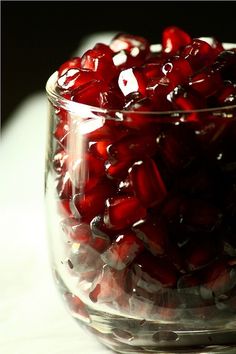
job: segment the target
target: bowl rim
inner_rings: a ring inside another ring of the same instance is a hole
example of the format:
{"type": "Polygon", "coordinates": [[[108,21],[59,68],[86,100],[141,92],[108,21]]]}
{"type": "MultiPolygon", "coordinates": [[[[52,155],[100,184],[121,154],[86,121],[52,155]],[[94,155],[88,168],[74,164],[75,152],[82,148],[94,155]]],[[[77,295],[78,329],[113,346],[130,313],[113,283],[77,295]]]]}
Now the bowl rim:
{"type": "MultiPolygon", "coordinates": [[[[119,112],[121,114],[129,114],[146,115],[150,116],[154,115],[161,116],[172,116],[187,115],[193,113],[208,113],[206,112],[216,113],[220,111],[229,111],[233,109],[236,109],[236,105],[230,105],[217,107],[196,109],[194,110],[183,110],[157,111],[136,111],[121,109],[104,109],[98,106],[94,106],[72,101],[65,98],[59,94],[56,90],[56,83],[58,76],[58,71],[55,71],[49,78],[46,83],[46,93],[49,101],[54,105],[59,108],[59,107],[63,108],[68,111],[75,114],[81,115],[82,111],[84,116],[92,113],[109,114],[115,114],[119,112]]],[[[151,44],[150,48],[153,53],[160,51],[162,47],[161,44],[151,44]]],[[[235,48],[236,48],[236,44],[232,43],[225,43],[224,41],[223,45],[226,51],[235,48]]],[[[210,44],[214,41],[212,37],[200,37],[197,39],[203,40],[210,44]]]]}

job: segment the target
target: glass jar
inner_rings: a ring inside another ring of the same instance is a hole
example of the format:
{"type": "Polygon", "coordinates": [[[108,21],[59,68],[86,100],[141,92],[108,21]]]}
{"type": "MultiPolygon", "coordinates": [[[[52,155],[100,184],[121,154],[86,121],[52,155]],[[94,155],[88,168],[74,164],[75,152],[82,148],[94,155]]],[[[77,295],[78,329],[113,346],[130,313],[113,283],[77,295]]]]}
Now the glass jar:
{"type": "Polygon", "coordinates": [[[57,73],[53,73],[47,84],[47,92],[50,106],[46,174],[46,198],[51,259],[54,277],[64,300],[72,316],[108,347],[120,353],[236,353],[236,106],[192,111],[156,112],[108,111],[69,101],[59,95],[56,90],[57,73]]]}

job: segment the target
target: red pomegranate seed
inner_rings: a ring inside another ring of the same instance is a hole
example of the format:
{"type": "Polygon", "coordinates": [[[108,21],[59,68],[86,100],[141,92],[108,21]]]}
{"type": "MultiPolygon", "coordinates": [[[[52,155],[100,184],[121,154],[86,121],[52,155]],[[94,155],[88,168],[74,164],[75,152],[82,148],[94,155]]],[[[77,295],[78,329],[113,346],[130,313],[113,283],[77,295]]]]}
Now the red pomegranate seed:
{"type": "Polygon", "coordinates": [[[156,135],[151,133],[150,135],[144,134],[146,135],[132,135],[126,136],[108,147],[108,151],[111,161],[116,161],[121,162],[127,160],[139,159],[145,156],[150,156],[154,155],[157,150],[156,135]]]}
{"type": "Polygon", "coordinates": [[[94,281],[90,291],[89,296],[92,302],[105,303],[113,302],[117,300],[123,294],[123,290],[125,282],[125,271],[117,271],[107,266],[104,266],[101,271],[101,272],[98,276],[94,281]]]}
{"type": "Polygon", "coordinates": [[[124,103],[124,98],[121,93],[116,91],[116,90],[110,88],[110,89],[103,91],[100,92],[99,103],[99,107],[110,110],[119,110],[123,109],[124,103]]]}
{"type": "Polygon", "coordinates": [[[105,93],[107,89],[107,85],[102,81],[96,80],[94,80],[85,85],[83,85],[83,87],[73,91],[73,93],[71,97],[72,100],[76,102],[85,104],[93,106],[98,106],[100,105],[101,95],[105,90],[105,93]]]}
{"type": "Polygon", "coordinates": [[[58,141],[62,147],[66,147],[67,145],[67,138],[69,133],[69,129],[70,129],[68,124],[62,121],[60,121],[57,125],[55,130],[54,132],[54,136],[58,141]]]}
{"type": "Polygon", "coordinates": [[[137,65],[143,61],[146,58],[150,51],[149,45],[148,41],[144,38],[139,36],[130,35],[130,34],[121,33],[112,39],[110,46],[111,50],[116,53],[122,51],[126,51],[132,58],[136,59],[136,61],[137,65]]]}
{"type": "Polygon", "coordinates": [[[202,40],[198,39],[194,39],[192,43],[186,46],[181,52],[181,56],[187,60],[190,64],[194,71],[197,71],[213,63],[213,62],[215,58],[215,52],[213,48],[206,42],[202,40]]]}
{"type": "Polygon", "coordinates": [[[55,171],[59,174],[65,174],[67,169],[68,154],[64,149],[60,148],[55,152],[53,159],[53,167],[55,171]]]}
{"type": "Polygon", "coordinates": [[[137,236],[137,237],[141,239],[152,254],[157,255],[163,255],[167,249],[168,234],[164,223],[159,219],[160,220],[155,221],[155,222],[148,220],[138,223],[134,225],[133,229],[137,236]]]}
{"type": "Polygon", "coordinates": [[[161,175],[154,161],[150,158],[146,158],[146,159],[136,162],[132,166],[129,171],[129,175],[132,187],[136,196],[141,202],[145,207],[151,207],[162,202],[166,196],[167,192],[166,188],[161,175]]]}
{"type": "Polygon", "coordinates": [[[112,268],[117,270],[121,270],[128,266],[144,249],[143,243],[138,239],[134,233],[130,231],[123,234],[119,235],[107,250],[103,253],[101,257],[104,263],[108,265],[112,268]]]}
{"type": "Polygon", "coordinates": [[[192,75],[190,79],[188,84],[191,88],[193,90],[199,94],[203,96],[208,97],[213,95],[221,88],[223,84],[223,80],[218,72],[212,72],[208,71],[208,73],[206,70],[203,72],[192,75]]]}
{"type": "Polygon", "coordinates": [[[173,171],[178,171],[190,164],[195,158],[199,152],[199,148],[196,143],[196,139],[194,133],[188,126],[179,125],[170,127],[165,133],[161,134],[158,140],[159,144],[159,149],[161,157],[166,165],[173,171]]]}
{"type": "Polygon", "coordinates": [[[120,89],[124,96],[126,96],[134,92],[138,92],[144,97],[146,94],[146,79],[141,69],[137,68],[133,67],[135,68],[131,68],[121,71],[118,80],[118,84],[120,89]]]}
{"type": "Polygon", "coordinates": [[[184,251],[185,261],[190,271],[193,271],[207,265],[209,263],[216,258],[216,248],[214,242],[205,238],[203,239],[205,240],[194,240],[189,243],[184,247],[184,251]]]}
{"type": "Polygon", "coordinates": [[[71,205],[71,200],[69,199],[62,199],[58,201],[57,207],[59,215],[67,218],[68,216],[68,218],[73,217],[73,213],[72,213],[70,205],[71,205]]]}
{"type": "Polygon", "coordinates": [[[58,77],[60,77],[65,74],[67,70],[74,68],[78,69],[81,68],[81,59],[80,57],[76,57],[71,59],[70,59],[61,65],[58,70],[58,77]]]}
{"type": "Polygon", "coordinates": [[[63,220],[61,223],[62,228],[66,235],[73,240],[80,243],[88,243],[91,239],[91,231],[89,225],[85,223],[79,223],[78,219],[71,217],[73,218],[68,218],[63,220]]]}
{"type": "Polygon", "coordinates": [[[162,67],[162,71],[169,81],[169,91],[173,89],[178,85],[182,85],[186,83],[188,80],[189,76],[193,74],[193,71],[188,61],[178,56],[174,56],[165,63],[162,67]]]}
{"type": "Polygon", "coordinates": [[[143,73],[147,79],[148,80],[156,78],[160,78],[163,76],[162,67],[164,63],[163,60],[158,61],[160,62],[156,62],[152,63],[152,62],[144,64],[143,69],[143,73]]]}
{"type": "Polygon", "coordinates": [[[108,81],[110,80],[116,75],[117,71],[112,59],[112,52],[109,47],[103,44],[97,44],[94,48],[85,52],[81,59],[81,67],[85,69],[88,69],[96,73],[98,78],[108,81]]]}
{"type": "Polygon", "coordinates": [[[127,135],[127,128],[125,128],[121,125],[116,122],[112,121],[111,121],[107,120],[105,120],[102,126],[90,132],[86,135],[86,137],[90,142],[105,141],[115,141],[121,138],[126,135],[127,135]]]}
{"type": "Polygon", "coordinates": [[[183,47],[187,45],[192,42],[192,40],[190,36],[185,32],[181,29],[175,26],[165,28],[162,34],[162,49],[164,53],[172,55],[176,53],[183,47]]]}
{"type": "Polygon", "coordinates": [[[132,196],[128,196],[124,197],[114,197],[106,200],[106,207],[104,217],[104,221],[107,227],[112,229],[119,230],[123,229],[130,226],[136,222],[145,218],[146,216],[146,209],[142,206],[137,198],[132,196]]]}
{"type": "Polygon", "coordinates": [[[105,163],[105,167],[106,173],[109,178],[116,178],[123,179],[127,177],[128,171],[132,164],[132,162],[130,159],[126,159],[120,162],[116,162],[112,163],[108,161],[105,163]]]}
{"type": "Polygon", "coordinates": [[[109,145],[111,145],[112,141],[100,141],[91,145],[90,149],[89,149],[92,154],[97,157],[105,161],[108,159],[108,152],[107,150],[109,145]]]}
{"type": "Polygon", "coordinates": [[[86,306],[79,297],[74,295],[74,294],[69,293],[65,293],[64,296],[65,299],[70,309],[74,314],[76,316],[78,315],[84,319],[88,321],[90,321],[89,314],[86,308],[86,306]]]}
{"type": "Polygon", "coordinates": [[[216,260],[216,261],[212,263],[207,267],[203,269],[201,273],[203,286],[200,293],[204,294],[204,288],[209,289],[207,290],[211,291],[212,295],[216,296],[224,293],[228,291],[229,291],[232,286],[232,283],[230,277],[230,272],[229,267],[225,264],[224,260],[216,260]]]}
{"type": "Polygon", "coordinates": [[[148,252],[143,252],[142,254],[138,256],[135,262],[135,266],[141,271],[141,279],[145,279],[145,275],[148,274],[147,275],[161,283],[161,286],[170,288],[175,286],[177,281],[177,272],[174,266],[169,262],[166,259],[153,256],[153,255],[148,252]]]}
{"type": "Polygon", "coordinates": [[[71,69],[70,69],[57,80],[58,87],[62,90],[68,90],[72,91],[92,81],[97,79],[96,75],[93,71],[85,69],[77,69],[73,68],[71,69]]]}
{"type": "Polygon", "coordinates": [[[229,50],[225,51],[222,51],[217,57],[214,63],[212,64],[211,69],[214,72],[219,72],[224,80],[235,80],[236,78],[236,50],[229,50]]]}
{"type": "Polygon", "coordinates": [[[229,81],[225,81],[224,84],[224,86],[215,94],[218,105],[223,105],[221,106],[228,105],[232,105],[236,104],[236,84],[234,84],[229,81]]]}
{"type": "Polygon", "coordinates": [[[222,52],[223,50],[224,52],[224,48],[223,45],[219,40],[214,37],[212,39],[211,47],[214,49],[215,55],[216,56],[222,52]]]}
{"type": "Polygon", "coordinates": [[[105,203],[106,199],[110,197],[114,192],[114,188],[112,182],[105,178],[95,186],[95,187],[84,193],[75,195],[73,199],[73,203],[76,209],[83,221],[89,222],[97,215],[103,213],[105,207],[105,203]]]}
{"type": "Polygon", "coordinates": [[[57,192],[60,199],[70,199],[72,196],[73,189],[72,187],[72,183],[68,172],[66,172],[65,175],[62,175],[58,177],[57,182],[57,192]]]}

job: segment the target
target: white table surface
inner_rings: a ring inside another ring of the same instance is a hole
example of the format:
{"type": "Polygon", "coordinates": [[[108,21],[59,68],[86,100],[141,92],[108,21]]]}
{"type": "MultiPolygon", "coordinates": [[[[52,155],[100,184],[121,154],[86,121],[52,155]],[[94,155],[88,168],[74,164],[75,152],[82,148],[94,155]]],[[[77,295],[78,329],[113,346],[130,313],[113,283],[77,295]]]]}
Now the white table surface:
{"type": "MultiPolygon", "coordinates": [[[[104,347],[91,335],[86,332],[71,318],[59,296],[52,278],[48,255],[44,208],[44,159],[46,132],[47,106],[47,100],[44,92],[27,97],[11,117],[11,121],[2,134],[0,145],[0,164],[1,168],[0,179],[0,272],[1,279],[0,286],[0,354],[108,354],[112,352],[104,347]]],[[[94,42],[94,38],[89,38],[90,42],[94,42]]],[[[83,47],[91,45],[86,42],[83,47]]]]}

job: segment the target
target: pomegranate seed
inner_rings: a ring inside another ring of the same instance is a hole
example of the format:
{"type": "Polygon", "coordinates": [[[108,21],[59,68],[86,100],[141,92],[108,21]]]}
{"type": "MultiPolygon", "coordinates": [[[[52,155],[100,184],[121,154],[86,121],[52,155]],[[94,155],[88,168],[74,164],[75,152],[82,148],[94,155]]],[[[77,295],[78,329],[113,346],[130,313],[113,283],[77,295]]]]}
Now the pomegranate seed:
{"type": "Polygon", "coordinates": [[[62,147],[66,147],[67,145],[67,139],[69,132],[69,125],[66,123],[62,121],[60,121],[57,125],[55,130],[54,132],[54,136],[58,141],[62,147]]]}
{"type": "Polygon", "coordinates": [[[217,57],[215,61],[211,67],[212,72],[219,72],[224,80],[235,80],[236,78],[236,50],[229,50],[225,51],[222,51],[217,57]]]}
{"type": "Polygon", "coordinates": [[[195,74],[191,77],[189,81],[189,85],[192,89],[193,90],[202,95],[206,97],[208,97],[214,95],[221,86],[222,88],[223,82],[219,73],[217,72],[207,72],[205,71],[200,73],[195,74]]]}
{"type": "Polygon", "coordinates": [[[71,201],[70,199],[62,199],[58,201],[58,203],[57,207],[59,215],[60,215],[67,218],[68,216],[68,218],[73,217],[73,214],[70,207],[71,201]]]}
{"type": "Polygon", "coordinates": [[[84,223],[80,223],[76,218],[66,218],[68,219],[64,219],[61,223],[62,228],[66,235],[73,240],[80,243],[89,243],[89,242],[91,238],[91,231],[89,225],[84,223]]]}
{"type": "Polygon", "coordinates": [[[197,71],[203,68],[212,64],[215,58],[215,52],[213,48],[206,42],[202,40],[198,39],[194,39],[191,44],[187,45],[181,52],[181,56],[187,60],[190,64],[194,71],[197,71]]]}
{"type": "Polygon", "coordinates": [[[143,135],[142,137],[139,135],[131,135],[123,138],[108,147],[108,151],[111,161],[117,162],[115,161],[121,162],[125,160],[129,160],[131,161],[134,159],[139,159],[145,156],[152,156],[157,150],[156,135],[143,135]]]}
{"type": "Polygon", "coordinates": [[[117,91],[110,88],[106,91],[104,91],[100,92],[99,102],[99,106],[102,108],[110,110],[112,109],[119,110],[123,109],[124,103],[124,98],[120,92],[117,92],[117,91]]]}
{"type": "Polygon", "coordinates": [[[163,76],[162,67],[164,63],[163,64],[163,60],[158,61],[160,62],[153,62],[155,63],[149,62],[151,63],[144,64],[143,69],[143,73],[147,79],[148,80],[154,79],[155,78],[159,78],[163,76]]]}
{"type": "Polygon", "coordinates": [[[122,51],[127,51],[125,52],[129,54],[129,56],[135,59],[136,65],[138,65],[146,58],[150,51],[148,42],[145,38],[138,36],[131,35],[129,34],[121,33],[112,39],[110,46],[111,50],[116,53],[122,51]]]}
{"type": "Polygon", "coordinates": [[[165,164],[173,171],[177,171],[189,165],[195,158],[199,149],[197,146],[195,136],[192,130],[191,130],[186,126],[181,125],[177,126],[173,126],[166,130],[167,131],[159,136],[158,142],[160,154],[165,164]]]}
{"type": "Polygon", "coordinates": [[[128,266],[144,249],[143,243],[139,240],[133,232],[128,232],[123,234],[119,235],[109,248],[103,253],[101,257],[104,263],[108,264],[112,268],[119,270],[121,270],[128,266]]]}
{"type": "Polygon", "coordinates": [[[147,95],[151,101],[151,102],[153,106],[153,110],[160,111],[169,111],[173,110],[173,108],[171,104],[168,100],[168,93],[170,92],[169,81],[168,79],[164,80],[162,79],[164,78],[158,79],[160,78],[156,78],[149,80],[146,90],[147,91],[147,95]]]}
{"type": "Polygon", "coordinates": [[[108,81],[112,79],[116,74],[117,73],[115,65],[113,63],[112,56],[112,52],[109,47],[103,44],[97,44],[94,48],[85,52],[81,59],[81,64],[82,68],[91,70],[91,71],[95,72],[100,79],[104,79],[104,78],[108,81]]]}
{"type": "Polygon", "coordinates": [[[97,157],[105,161],[108,159],[108,152],[107,150],[109,145],[111,145],[112,141],[100,141],[91,145],[90,149],[89,149],[92,154],[97,157]]]}
{"type": "Polygon", "coordinates": [[[98,276],[93,283],[90,291],[89,296],[92,302],[97,303],[95,302],[102,303],[107,303],[116,301],[123,294],[123,290],[125,279],[125,273],[122,271],[117,271],[107,266],[104,266],[101,271],[101,272],[98,276]]]}
{"type": "Polygon", "coordinates": [[[124,119],[123,124],[128,127],[134,129],[138,130],[141,128],[150,127],[150,126],[153,122],[153,116],[149,113],[153,111],[154,106],[152,104],[151,100],[147,98],[142,98],[135,100],[130,100],[127,105],[126,103],[125,109],[129,112],[123,114],[124,119]]]}
{"type": "Polygon", "coordinates": [[[166,228],[163,222],[160,219],[154,222],[149,220],[148,220],[138,223],[134,225],[133,229],[138,237],[142,240],[151,253],[155,255],[163,255],[166,250],[167,242],[168,237],[166,228]]]}
{"type": "MultiPolygon", "coordinates": [[[[163,258],[156,257],[148,252],[143,253],[138,256],[135,262],[135,267],[137,268],[137,272],[141,272],[140,278],[145,281],[145,276],[146,274],[160,283],[162,287],[166,287],[170,288],[175,286],[177,281],[177,272],[175,268],[168,261],[163,258]]],[[[148,289],[148,283],[147,286],[148,289]]]]}
{"type": "Polygon", "coordinates": [[[211,47],[214,49],[215,55],[216,56],[222,52],[223,50],[224,52],[224,48],[222,44],[219,40],[214,37],[213,36],[212,41],[211,47]]]}
{"type": "Polygon", "coordinates": [[[192,241],[185,246],[184,249],[185,261],[187,264],[190,271],[192,271],[200,268],[207,265],[209,263],[216,258],[216,249],[215,245],[211,240],[204,238],[205,239],[199,242],[199,239],[197,240],[192,241]]]}
{"type": "Polygon", "coordinates": [[[164,53],[172,55],[177,53],[181,48],[187,45],[192,42],[192,40],[190,36],[180,28],[173,26],[165,28],[165,29],[162,34],[162,49],[164,53]]]}
{"type": "Polygon", "coordinates": [[[142,206],[137,198],[132,196],[127,196],[125,197],[115,197],[111,198],[106,201],[106,207],[105,211],[104,218],[105,225],[109,228],[116,230],[120,230],[130,226],[136,222],[145,218],[146,216],[146,209],[142,206]]]}
{"type": "Polygon", "coordinates": [[[106,199],[110,197],[114,192],[114,188],[112,182],[105,178],[95,186],[95,187],[84,193],[80,195],[80,194],[75,195],[73,199],[73,203],[76,209],[83,221],[89,222],[97,215],[103,213],[105,207],[105,203],[106,199]]]}
{"type": "Polygon", "coordinates": [[[220,105],[224,106],[225,105],[235,105],[236,103],[236,85],[230,82],[231,81],[226,81],[225,80],[224,85],[216,94],[216,96],[217,104],[220,105]]]}
{"type": "Polygon", "coordinates": [[[146,158],[145,160],[136,162],[129,170],[129,175],[132,187],[136,196],[141,202],[145,207],[150,207],[154,205],[159,204],[163,201],[167,193],[165,185],[158,169],[156,165],[152,159],[146,158]]]}
{"type": "Polygon", "coordinates": [[[97,80],[92,80],[90,82],[78,89],[73,91],[73,93],[71,97],[72,100],[76,102],[93,106],[99,106],[101,91],[106,90],[106,85],[105,87],[104,82],[97,80]]]}
{"type": "Polygon", "coordinates": [[[78,316],[81,317],[87,321],[90,321],[89,314],[87,311],[86,306],[79,297],[74,295],[74,294],[69,293],[65,293],[64,296],[65,299],[70,309],[73,313],[74,316],[78,316]]]}
{"type": "Polygon", "coordinates": [[[73,68],[71,69],[70,69],[58,79],[57,83],[59,88],[62,90],[68,90],[72,91],[92,81],[97,79],[97,78],[94,72],[90,70],[84,69],[77,69],[73,68]]]}
{"type": "Polygon", "coordinates": [[[59,174],[65,174],[67,169],[67,166],[68,154],[64,149],[60,148],[55,152],[53,159],[53,167],[55,171],[59,174]]]}
{"type": "Polygon", "coordinates": [[[193,71],[188,61],[178,56],[174,56],[165,63],[162,67],[162,71],[169,81],[169,90],[174,89],[177,85],[181,85],[187,82],[189,76],[193,74],[193,71]]]}
{"type": "Polygon", "coordinates": [[[126,96],[134,92],[138,92],[143,96],[145,96],[146,92],[146,79],[143,73],[142,73],[141,69],[135,68],[128,68],[130,69],[123,70],[120,74],[118,80],[119,87],[124,96],[126,96]]]}
{"type": "Polygon", "coordinates": [[[65,175],[62,175],[58,177],[57,182],[57,192],[60,199],[70,199],[72,196],[72,190],[73,192],[72,183],[68,172],[66,172],[65,175]]]}
{"type": "Polygon", "coordinates": [[[78,69],[81,68],[81,59],[80,57],[76,57],[71,59],[70,59],[61,65],[58,70],[58,77],[60,77],[65,74],[68,70],[74,68],[78,69]]]}

